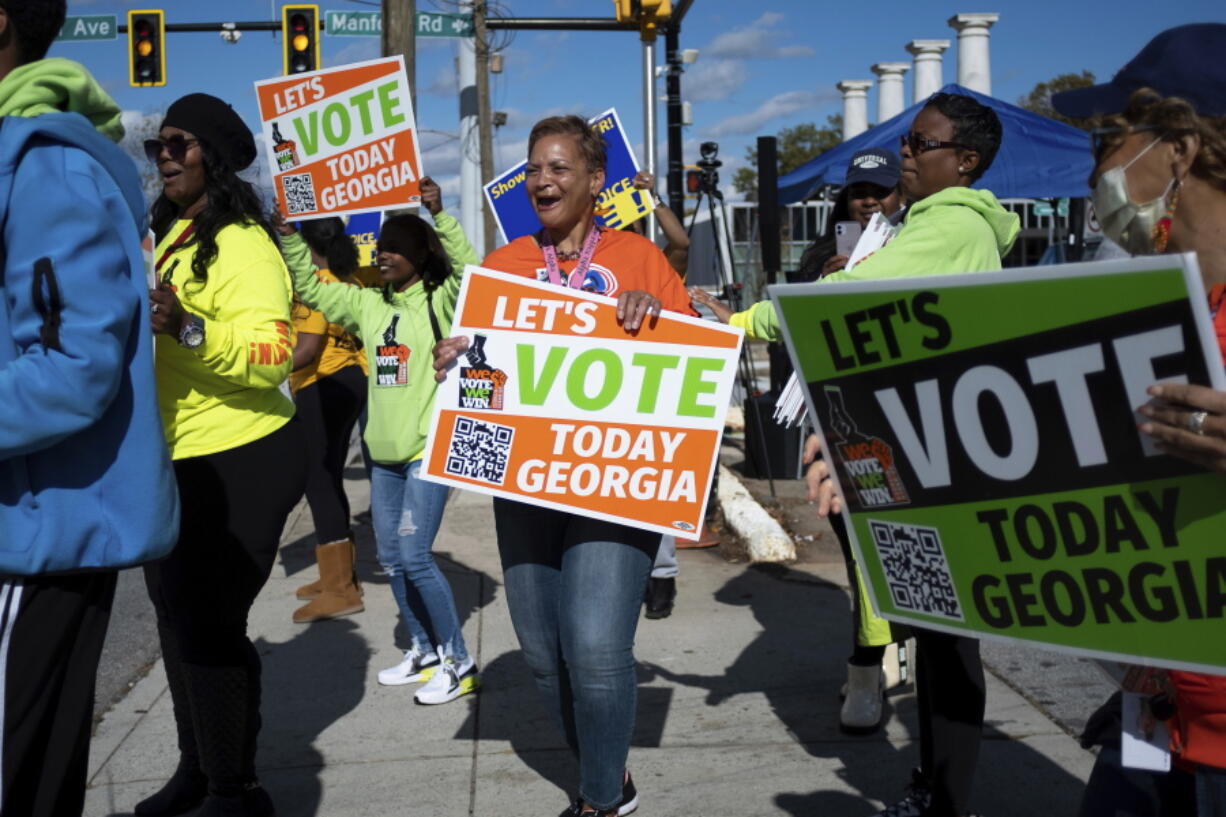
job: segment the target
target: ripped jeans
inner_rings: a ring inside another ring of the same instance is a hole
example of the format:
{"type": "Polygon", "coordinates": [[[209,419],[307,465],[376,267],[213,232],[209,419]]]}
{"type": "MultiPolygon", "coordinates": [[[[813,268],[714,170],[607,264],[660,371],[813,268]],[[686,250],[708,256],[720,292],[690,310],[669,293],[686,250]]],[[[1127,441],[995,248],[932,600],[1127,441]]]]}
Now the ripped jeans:
{"type": "Polygon", "coordinates": [[[468,657],[450,584],[437,565],[432,553],[432,546],[440,525],[449,490],[446,486],[420,479],[421,460],[410,463],[395,464],[373,463],[371,479],[371,516],[377,543],[378,558],[390,582],[393,594],[415,649],[428,653],[440,648],[462,664],[468,657]]]}

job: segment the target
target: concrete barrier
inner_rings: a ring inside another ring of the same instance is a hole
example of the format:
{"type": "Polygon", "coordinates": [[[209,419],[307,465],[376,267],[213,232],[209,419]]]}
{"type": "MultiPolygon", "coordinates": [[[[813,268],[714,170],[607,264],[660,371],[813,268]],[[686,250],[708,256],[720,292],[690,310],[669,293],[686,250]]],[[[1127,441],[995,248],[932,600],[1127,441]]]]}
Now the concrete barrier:
{"type": "Polygon", "coordinates": [[[796,557],[795,546],[791,536],[762,507],[749,493],[736,475],[721,463],[718,495],[725,521],[732,531],[745,542],[750,562],[783,562],[794,561],[796,557]]]}

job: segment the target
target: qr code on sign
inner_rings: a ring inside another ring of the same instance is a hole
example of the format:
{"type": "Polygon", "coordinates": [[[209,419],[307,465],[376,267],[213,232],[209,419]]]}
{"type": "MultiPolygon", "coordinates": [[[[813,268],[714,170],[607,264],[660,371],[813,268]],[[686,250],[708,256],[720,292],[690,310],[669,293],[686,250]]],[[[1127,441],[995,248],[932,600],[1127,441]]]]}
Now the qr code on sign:
{"type": "Polygon", "coordinates": [[[312,179],[309,173],[282,176],[282,185],[289,215],[313,212],[318,209],[312,179]]]}
{"type": "Polygon", "coordinates": [[[876,550],[888,584],[894,605],[899,608],[918,613],[962,621],[963,616],[937,529],[932,528],[870,520],[869,524],[876,550]]]}
{"type": "Polygon", "coordinates": [[[508,459],[515,433],[514,428],[461,416],[456,418],[444,470],[446,474],[500,486],[504,483],[508,459]]]}

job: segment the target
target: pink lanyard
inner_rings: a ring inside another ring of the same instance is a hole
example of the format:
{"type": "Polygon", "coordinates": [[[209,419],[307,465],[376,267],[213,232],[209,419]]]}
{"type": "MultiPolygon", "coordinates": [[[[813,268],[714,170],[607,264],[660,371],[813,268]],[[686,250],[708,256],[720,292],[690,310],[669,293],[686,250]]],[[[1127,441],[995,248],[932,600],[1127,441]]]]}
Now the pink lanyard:
{"type": "MultiPolygon", "coordinates": [[[[589,270],[600,235],[600,228],[593,225],[586,238],[576,268],[570,274],[570,287],[577,289],[581,288],[587,272],[589,270]]],[[[544,254],[549,281],[557,286],[563,284],[557,258],[555,246],[547,231],[543,231],[541,246],[544,254]]]]}

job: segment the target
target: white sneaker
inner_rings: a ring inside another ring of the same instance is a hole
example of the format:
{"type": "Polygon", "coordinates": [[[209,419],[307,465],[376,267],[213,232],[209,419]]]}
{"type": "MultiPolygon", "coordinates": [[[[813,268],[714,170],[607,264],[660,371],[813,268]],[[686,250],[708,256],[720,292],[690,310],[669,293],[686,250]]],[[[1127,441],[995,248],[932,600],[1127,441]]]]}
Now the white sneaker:
{"type": "Polygon", "coordinates": [[[443,704],[478,690],[480,686],[480,678],[474,661],[471,657],[458,664],[454,657],[440,655],[440,661],[435,672],[427,683],[417,690],[414,696],[415,703],[426,705],[443,704]]]}
{"type": "Polygon", "coordinates": [[[433,653],[424,653],[411,649],[405,653],[404,659],[395,666],[378,672],[378,683],[382,685],[396,686],[429,681],[434,675],[438,668],[438,657],[433,653]]]}

